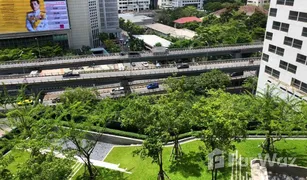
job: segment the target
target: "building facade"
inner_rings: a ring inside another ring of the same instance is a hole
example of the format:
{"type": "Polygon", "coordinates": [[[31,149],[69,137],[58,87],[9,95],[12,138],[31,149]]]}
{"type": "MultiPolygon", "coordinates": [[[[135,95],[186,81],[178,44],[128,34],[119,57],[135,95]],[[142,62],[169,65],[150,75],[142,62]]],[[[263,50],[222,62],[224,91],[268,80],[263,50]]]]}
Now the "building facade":
{"type": "Polygon", "coordinates": [[[158,4],[159,8],[170,7],[172,7],[172,0],[158,0],[158,4]]]}
{"type": "Polygon", "coordinates": [[[269,0],[248,0],[247,3],[247,5],[264,6],[263,5],[270,2],[269,0]]]}
{"type": "Polygon", "coordinates": [[[196,9],[203,9],[203,0],[172,0],[172,4],[173,8],[183,7],[188,6],[194,6],[198,8],[196,9]]]}
{"type": "Polygon", "coordinates": [[[119,13],[128,12],[133,12],[131,11],[137,12],[145,10],[149,10],[150,8],[151,0],[118,0],[118,11],[119,13]]]}
{"type": "Polygon", "coordinates": [[[275,87],[279,95],[284,98],[290,95],[306,100],[307,90],[307,11],[307,0],[271,0],[270,6],[270,10],[268,19],[265,39],[264,43],[262,59],[259,73],[258,88],[257,90],[261,92],[266,89],[267,85],[275,87]]]}
{"type": "Polygon", "coordinates": [[[120,35],[119,21],[118,18],[117,5],[116,1],[112,0],[68,0],[68,6],[69,10],[71,27],[70,38],[70,46],[75,49],[84,46],[96,47],[100,46],[99,34],[103,32],[109,33],[113,33],[116,37],[120,35]]]}

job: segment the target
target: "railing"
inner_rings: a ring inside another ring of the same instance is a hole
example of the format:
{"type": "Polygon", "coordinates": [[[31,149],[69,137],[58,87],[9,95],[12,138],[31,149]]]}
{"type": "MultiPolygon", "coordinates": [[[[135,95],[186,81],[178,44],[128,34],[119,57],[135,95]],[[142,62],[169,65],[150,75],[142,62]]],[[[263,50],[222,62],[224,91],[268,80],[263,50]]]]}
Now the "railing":
{"type": "MultiPolygon", "coordinates": [[[[204,61],[192,63],[189,63],[190,66],[195,66],[208,65],[217,64],[234,63],[245,62],[254,61],[258,61],[261,59],[258,57],[254,57],[250,58],[232,59],[223,60],[205,61],[204,61]]],[[[138,68],[126,69],[123,71],[115,69],[111,70],[100,70],[86,71],[82,71],[78,73],[82,74],[101,73],[118,72],[127,72],[144,70],[153,69],[173,68],[177,67],[175,66],[177,65],[163,65],[160,67],[150,67],[144,68],[146,67],[138,68]]],[[[51,74],[37,75],[32,75],[34,76],[26,75],[18,75],[19,78],[31,78],[44,77],[57,76],[61,76],[64,74],[56,73],[49,73],[51,74]]],[[[0,76],[0,79],[11,79],[16,78],[15,76],[0,76]]]]}
{"type": "MultiPolygon", "coordinates": [[[[6,67],[3,65],[27,64],[41,63],[48,62],[55,62],[55,64],[58,64],[60,60],[63,63],[69,63],[82,62],[100,60],[121,60],[134,58],[160,56],[162,55],[153,55],[153,53],[149,52],[144,52],[139,56],[130,56],[124,55],[126,56],[120,56],[120,54],[116,53],[107,55],[91,56],[74,56],[51,58],[46,58],[31,60],[25,61],[27,60],[17,61],[12,61],[0,62],[0,69],[6,67]]],[[[193,53],[194,51],[207,50],[210,52],[215,51],[219,49],[222,51],[229,50],[242,49],[242,47],[246,47],[246,49],[252,48],[250,47],[253,46],[257,46],[262,45],[262,41],[261,43],[249,44],[240,44],[226,45],[216,46],[202,47],[191,49],[171,49],[169,50],[169,54],[166,55],[168,56],[175,55],[186,54],[189,52],[193,53]]]]}
{"type": "MultiPolygon", "coordinates": [[[[193,66],[187,69],[176,69],[174,68],[166,70],[158,69],[155,71],[130,71],[132,72],[127,71],[123,71],[119,73],[111,73],[113,74],[106,73],[96,74],[92,74],[92,76],[82,77],[76,77],[78,78],[72,77],[73,78],[63,79],[62,77],[58,77],[47,79],[41,78],[36,80],[31,79],[31,78],[27,80],[17,80],[13,82],[12,81],[6,82],[2,82],[7,85],[22,84],[30,84],[28,83],[35,84],[41,83],[56,82],[66,82],[76,80],[86,80],[90,79],[109,78],[123,77],[140,76],[148,75],[165,74],[169,74],[181,72],[194,72],[206,70],[219,69],[227,68],[244,67],[254,66],[260,64],[259,62],[255,62],[252,64],[246,63],[244,64],[240,63],[231,65],[227,64],[223,65],[219,64],[213,64],[216,66],[202,66],[204,67],[199,66],[199,68],[193,67],[193,66]]],[[[241,61],[236,61],[239,62],[243,62],[241,61]]]]}

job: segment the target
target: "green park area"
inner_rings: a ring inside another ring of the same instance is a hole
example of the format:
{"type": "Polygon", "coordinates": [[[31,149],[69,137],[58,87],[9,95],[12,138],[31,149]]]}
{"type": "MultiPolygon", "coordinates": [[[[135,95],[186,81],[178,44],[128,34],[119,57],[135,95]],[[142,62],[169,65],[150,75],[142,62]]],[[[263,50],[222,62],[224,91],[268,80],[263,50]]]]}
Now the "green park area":
{"type": "MultiPolygon", "coordinates": [[[[183,157],[178,161],[168,161],[171,153],[172,147],[165,147],[163,151],[163,166],[166,173],[170,179],[182,180],[186,179],[190,180],[195,179],[211,179],[211,171],[206,170],[208,169],[206,162],[207,157],[198,148],[204,144],[200,141],[192,141],[194,142],[189,142],[182,145],[182,149],[184,153],[183,157]]],[[[128,146],[126,147],[114,147],[105,160],[107,162],[115,164],[120,164],[120,168],[127,168],[127,171],[131,172],[132,174],[123,173],[97,167],[103,175],[104,179],[109,180],[132,179],[155,179],[158,171],[158,166],[152,163],[150,158],[143,159],[138,156],[134,156],[133,152],[140,147],[132,147],[128,146]]],[[[283,157],[296,158],[294,163],[301,166],[307,166],[307,158],[305,154],[307,147],[307,140],[285,140],[276,143],[276,152],[278,158],[283,157]]],[[[242,156],[242,158],[250,160],[254,157],[257,158],[262,149],[257,146],[262,143],[262,140],[247,140],[243,142],[235,144],[238,154],[242,156]]],[[[30,155],[28,152],[15,150],[10,153],[6,157],[12,156],[15,159],[8,165],[8,169],[14,174],[17,173],[18,165],[24,163],[29,159],[30,155]]],[[[220,169],[218,179],[223,179],[228,180],[231,175],[231,168],[220,169]]],[[[77,172],[72,171],[74,175],[71,179],[76,180],[81,179],[84,172],[84,166],[80,167],[77,172]]],[[[248,164],[248,168],[244,168],[244,171],[250,171],[248,164]]]]}
{"type": "MultiPolygon", "coordinates": [[[[203,155],[198,148],[204,144],[200,141],[194,141],[182,145],[182,149],[184,153],[183,157],[178,162],[174,161],[168,161],[171,153],[172,147],[165,147],[163,153],[163,167],[170,179],[182,180],[187,179],[191,180],[194,179],[211,179],[211,171],[209,171],[205,161],[207,157],[203,155]]],[[[126,179],[156,179],[159,166],[152,164],[150,158],[142,159],[138,156],[133,156],[133,152],[139,147],[115,147],[104,161],[116,164],[120,164],[120,168],[125,168],[133,174],[125,174],[126,179]]],[[[295,157],[296,159],[295,164],[303,166],[307,166],[307,158],[306,154],[307,146],[307,141],[303,140],[284,140],[276,143],[277,157],[295,157]]],[[[257,146],[262,143],[262,140],[248,140],[240,143],[236,143],[236,147],[239,153],[242,157],[250,159],[253,157],[257,158],[262,149],[257,146]]],[[[227,168],[220,171],[218,179],[222,179],[229,180],[231,175],[231,168],[227,168]]]]}

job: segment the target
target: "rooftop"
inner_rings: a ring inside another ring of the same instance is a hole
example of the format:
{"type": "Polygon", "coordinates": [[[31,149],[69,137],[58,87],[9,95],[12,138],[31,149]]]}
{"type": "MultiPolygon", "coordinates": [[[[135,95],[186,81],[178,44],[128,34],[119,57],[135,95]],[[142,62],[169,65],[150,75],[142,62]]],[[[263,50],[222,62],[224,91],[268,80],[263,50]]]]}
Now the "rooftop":
{"type": "Polygon", "coordinates": [[[180,38],[188,39],[192,39],[196,34],[195,32],[187,29],[177,29],[163,24],[157,23],[152,24],[146,25],[146,27],[162,33],[166,35],[169,35],[173,37],[180,38]]]}
{"type": "Polygon", "coordinates": [[[142,15],[131,13],[125,13],[117,15],[120,17],[118,18],[122,18],[126,21],[128,21],[128,20],[132,22],[133,23],[138,24],[142,23],[147,24],[145,23],[149,24],[153,22],[153,18],[151,17],[147,17],[149,16],[142,15]]]}
{"type": "Polygon", "coordinates": [[[178,19],[172,22],[176,23],[181,24],[182,24],[190,22],[202,22],[202,20],[201,19],[194,16],[190,17],[183,17],[178,19]]]}
{"type": "Polygon", "coordinates": [[[171,42],[158,36],[154,35],[132,35],[136,38],[143,40],[145,44],[151,47],[153,47],[158,43],[162,43],[160,44],[164,47],[169,47],[171,44],[171,42]]]}
{"type": "MultiPolygon", "coordinates": [[[[264,14],[268,14],[268,11],[261,7],[256,6],[252,5],[247,5],[243,6],[240,6],[239,10],[237,11],[245,13],[247,16],[251,16],[252,15],[256,12],[259,12],[264,14]]],[[[226,8],[222,8],[224,9],[221,9],[212,13],[213,14],[218,17],[219,17],[224,13],[228,11],[228,9],[226,8]]]]}

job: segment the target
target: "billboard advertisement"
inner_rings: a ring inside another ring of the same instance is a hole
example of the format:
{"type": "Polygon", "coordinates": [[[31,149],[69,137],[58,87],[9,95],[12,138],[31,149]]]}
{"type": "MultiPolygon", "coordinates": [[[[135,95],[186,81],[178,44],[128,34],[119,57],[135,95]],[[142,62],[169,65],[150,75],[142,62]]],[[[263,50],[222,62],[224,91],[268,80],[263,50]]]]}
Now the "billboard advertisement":
{"type": "Polygon", "coordinates": [[[12,33],[29,32],[45,31],[56,30],[62,30],[69,29],[69,20],[67,8],[67,4],[66,0],[0,0],[0,34],[12,33]]]}

